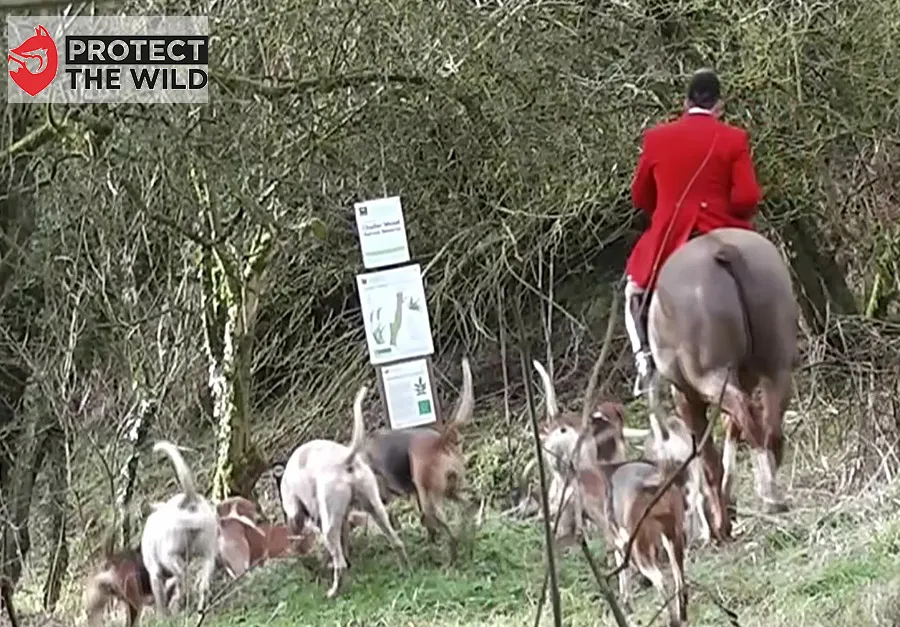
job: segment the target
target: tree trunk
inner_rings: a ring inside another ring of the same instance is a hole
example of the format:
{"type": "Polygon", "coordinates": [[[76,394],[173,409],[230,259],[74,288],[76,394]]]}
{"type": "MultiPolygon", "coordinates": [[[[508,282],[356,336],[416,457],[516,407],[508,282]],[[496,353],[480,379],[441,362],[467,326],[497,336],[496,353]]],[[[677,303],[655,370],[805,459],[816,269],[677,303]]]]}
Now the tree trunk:
{"type": "Polygon", "coordinates": [[[24,449],[24,454],[19,454],[13,475],[15,480],[10,482],[6,489],[11,491],[12,497],[8,505],[8,515],[13,524],[7,525],[3,538],[3,571],[0,576],[14,587],[18,582],[22,574],[23,565],[31,546],[30,526],[29,521],[35,482],[42,467],[48,451],[48,438],[46,434],[38,435],[37,421],[33,421],[25,431],[20,439],[20,450],[24,449]]]}
{"type": "Polygon", "coordinates": [[[47,537],[54,538],[52,553],[43,592],[43,607],[46,612],[53,612],[58,602],[62,586],[69,565],[69,550],[67,538],[66,515],[68,510],[67,497],[70,491],[68,465],[66,450],[66,434],[60,425],[55,425],[47,435],[47,463],[50,482],[50,506],[47,537]]]}
{"type": "Polygon", "coordinates": [[[254,229],[248,246],[238,248],[229,241],[227,231],[234,227],[224,228],[220,208],[210,193],[205,170],[192,168],[190,172],[201,209],[200,219],[204,234],[194,239],[200,247],[200,274],[203,309],[204,334],[208,361],[208,383],[213,402],[213,413],[217,434],[217,460],[213,488],[213,499],[221,499],[234,495],[251,497],[254,486],[266,465],[251,436],[250,419],[250,398],[255,328],[261,286],[274,249],[271,230],[262,226],[247,225],[247,229],[254,229]]]}
{"type": "Polygon", "coordinates": [[[829,313],[840,315],[853,315],[858,313],[855,297],[847,284],[844,272],[837,263],[826,239],[808,218],[798,216],[785,224],[782,233],[791,250],[791,265],[796,275],[800,287],[799,302],[806,321],[811,330],[818,334],[825,332],[829,313]]]}
{"type": "Polygon", "coordinates": [[[30,373],[13,355],[6,355],[5,359],[0,356],[0,436],[0,493],[0,497],[9,493],[7,487],[11,482],[11,476],[16,458],[15,454],[16,446],[24,426],[19,419],[19,409],[30,373]]]}
{"type": "MultiPolygon", "coordinates": [[[[11,356],[7,358],[0,360],[0,436],[0,507],[0,516],[7,521],[15,521],[17,508],[13,489],[17,458],[16,454],[17,446],[22,440],[24,425],[18,413],[25,390],[29,372],[11,356]]],[[[3,596],[3,604],[12,625],[18,624],[13,604],[13,594],[20,570],[18,543],[14,524],[5,524],[0,535],[0,590],[3,596]]]]}
{"type": "Polygon", "coordinates": [[[131,518],[129,509],[133,498],[137,477],[137,473],[140,457],[140,452],[148,435],[149,427],[156,413],[156,402],[143,397],[139,403],[138,410],[130,419],[130,423],[126,435],[130,445],[129,455],[121,471],[121,481],[116,499],[117,508],[119,512],[123,545],[128,546],[131,541],[131,518]]]}
{"type": "Polygon", "coordinates": [[[14,606],[13,595],[13,586],[7,581],[0,578],[0,614],[5,613],[9,620],[11,627],[19,627],[19,622],[17,613],[14,606]]]}
{"type": "Polygon", "coordinates": [[[219,500],[235,494],[251,498],[254,485],[265,468],[265,463],[252,438],[250,423],[250,386],[251,382],[256,298],[247,298],[246,283],[242,278],[253,269],[241,272],[219,251],[205,251],[206,260],[203,265],[204,325],[208,362],[208,383],[213,401],[213,413],[217,434],[217,460],[213,486],[213,498],[219,500]]]}
{"type": "MultiPolygon", "coordinates": [[[[0,531],[0,592],[2,603],[12,624],[17,625],[18,621],[13,604],[14,590],[22,571],[22,560],[30,545],[27,521],[32,489],[39,464],[28,473],[21,451],[30,442],[25,436],[34,437],[28,431],[20,411],[31,370],[12,347],[4,344],[0,348],[0,514],[7,523],[0,531]],[[23,501],[27,504],[22,519],[23,501]]],[[[37,319],[43,298],[42,284],[35,282],[35,287],[19,291],[22,302],[13,302],[17,271],[35,226],[35,217],[30,192],[15,191],[33,189],[34,176],[32,167],[16,168],[18,159],[33,161],[29,155],[20,155],[17,151],[35,149],[27,131],[31,115],[27,106],[8,106],[8,136],[11,140],[4,167],[0,201],[0,293],[5,297],[0,302],[0,322],[14,342],[26,336],[33,320],[37,319]]]]}

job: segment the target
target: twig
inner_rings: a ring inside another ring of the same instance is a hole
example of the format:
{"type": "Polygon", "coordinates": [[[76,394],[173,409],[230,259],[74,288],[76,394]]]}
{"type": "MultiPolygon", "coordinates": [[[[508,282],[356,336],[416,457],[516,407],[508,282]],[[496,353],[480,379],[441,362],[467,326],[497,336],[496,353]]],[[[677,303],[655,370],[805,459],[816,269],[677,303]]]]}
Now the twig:
{"type": "MultiPolygon", "coordinates": [[[[587,438],[591,401],[599,374],[609,354],[613,332],[616,324],[618,309],[618,291],[615,291],[611,305],[604,340],[599,356],[592,369],[586,389],[582,418],[582,426],[572,458],[569,462],[569,470],[562,491],[564,496],[571,482],[577,475],[577,461],[580,455],[581,448],[587,438]]],[[[601,592],[608,604],[619,627],[627,627],[626,619],[607,582],[602,576],[584,536],[582,535],[580,546],[594,575],[601,592]]],[[[535,627],[539,622],[545,598],[549,572],[545,572],[542,588],[535,619],[535,627]]],[[[554,537],[562,514],[567,499],[562,498],[556,514],[553,531],[554,537]]],[[[605,439],[613,439],[612,434],[605,434],[605,439]]],[[[542,461],[542,451],[538,450],[538,455],[542,461]]],[[[530,380],[526,384],[530,388],[530,380]]]]}
{"type": "Polygon", "coordinates": [[[600,588],[601,594],[604,598],[612,611],[614,619],[619,627],[627,627],[627,622],[623,611],[617,601],[608,583],[603,577],[597,564],[587,544],[586,539],[582,536],[581,543],[581,547],[590,568],[600,588]]]}
{"type": "MultiPolygon", "coordinates": [[[[618,627],[627,627],[627,622],[621,609],[612,593],[608,584],[601,574],[594,558],[582,535],[580,546],[600,588],[602,594],[609,604],[618,627]]],[[[538,606],[536,611],[534,627],[538,627],[546,596],[546,592],[549,575],[549,571],[545,571],[538,606]]],[[[558,507],[553,525],[553,532],[554,538],[558,528],[562,513],[568,500],[563,497],[558,507]]],[[[564,495],[575,475],[574,471],[568,473],[563,488],[564,495]]],[[[584,438],[579,438],[576,449],[578,451],[584,438]]],[[[612,436],[605,438],[611,440],[612,436]]]]}
{"type": "Polygon", "coordinates": [[[199,611],[197,621],[194,627],[201,627],[205,620],[210,610],[214,608],[225,599],[231,590],[243,579],[244,579],[253,568],[247,568],[242,574],[228,582],[225,586],[221,588],[211,600],[199,611]]]}
{"type": "Polygon", "coordinates": [[[582,409],[582,430],[585,430],[591,417],[592,404],[600,372],[609,354],[612,340],[612,336],[616,325],[619,306],[620,290],[617,285],[613,292],[613,296],[603,344],[599,355],[591,371],[585,391],[583,408],[582,409]]]}
{"type": "Polygon", "coordinates": [[[736,612],[725,606],[722,601],[719,600],[718,595],[714,594],[705,586],[695,581],[692,580],[688,582],[692,587],[698,588],[704,591],[713,603],[727,618],[732,627],[740,627],[739,616],[736,612]]]}
{"type": "Polygon", "coordinates": [[[525,383],[525,389],[526,403],[531,424],[536,450],[541,492],[541,503],[545,536],[547,563],[551,588],[551,603],[553,610],[555,627],[562,627],[561,607],[553,544],[553,534],[551,528],[548,488],[540,435],[532,391],[532,381],[530,367],[531,361],[520,307],[514,306],[513,309],[520,338],[520,350],[521,366],[525,383]]]}
{"type": "MultiPolygon", "coordinates": [[[[595,391],[600,372],[607,358],[610,351],[613,333],[616,325],[619,306],[619,297],[620,291],[617,285],[613,293],[604,341],[599,355],[593,367],[586,387],[582,411],[582,423],[580,440],[588,433],[595,391]]],[[[603,578],[596,562],[584,537],[582,537],[581,544],[582,551],[600,589],[601,594],[607,602],[619,627],[626,627],[627,623],[623,612],[611,590],[607,580],[603,578]]],[[[576,450],[576,457],[580,452],[580,445],[576,450]]]]}
{"type": "Polygon", "coordinates": [[[657,609],[656,611],[646,623],[646,625],[653,625],[668,605],[674,598],[677,593],[673,591],[657,609]]]}
{"type": "MultiPolygon", "coordinates": [[[[543,582],[542,583],[541,594],[535,616],[534,627],[538,627],[542,613],[544,604],[546,597],[546,593],[549,576],[549,570],[545,569],[543,582]]],[[[566,498],[561,498],[558,506],[553,523],[553,537],[557,532],[562,513],[568,501],[566,498]]],[[[564,495],[574,475],[569,474],[563,488],[563,495],[564,495]]]]}
{"type": "Polygon", "coordinates": [[[300,94],[311,91],[317,91],[325,93],[341,89],[362,87],[373,84],[398,84],[422,86],[427,84],[428,80],[422,76],[387,73],[380,71],[362,71],[352,73],[299,80],[280,79],[274,84],[267,83],[262,81],[247,77],[217,73],[213,75],[213,80],[220,85],[229,89],[242,88],[248,88],[264,97],[275,98],[300,94]]]}
{"type": "MultiPolygon", "coordinates": [[[[506,326],[503,320],[503,287],[498,285],[497,293],[498,323],[501,360],[501,368],[504,388],[503,393],[505,422],[507,427],[506,435],[507,453],[510,459],[516,459],[513,455],[512,426],[512,414],[510,410],[509,394],[510,396],[509,375],[507,357],[507,347],[506,326]]],[[[516,481],[511,475],[511,485],[516,481]]]]}

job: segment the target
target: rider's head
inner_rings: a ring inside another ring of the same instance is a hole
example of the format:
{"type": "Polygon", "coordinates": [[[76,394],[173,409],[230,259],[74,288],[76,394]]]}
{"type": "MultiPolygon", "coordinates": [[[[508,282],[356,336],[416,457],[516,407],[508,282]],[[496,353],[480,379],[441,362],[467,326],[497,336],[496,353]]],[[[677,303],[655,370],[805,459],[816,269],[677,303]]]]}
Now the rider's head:
{"type": "Polygon", "coordinates": [[[686,109],[696,107],[712,111],[716,114],[720,114],[722,109],[721,88],[719,79],[714,70],[704,68],[696,71],[693,75],[688,86],[685,104],[686,109]]]}

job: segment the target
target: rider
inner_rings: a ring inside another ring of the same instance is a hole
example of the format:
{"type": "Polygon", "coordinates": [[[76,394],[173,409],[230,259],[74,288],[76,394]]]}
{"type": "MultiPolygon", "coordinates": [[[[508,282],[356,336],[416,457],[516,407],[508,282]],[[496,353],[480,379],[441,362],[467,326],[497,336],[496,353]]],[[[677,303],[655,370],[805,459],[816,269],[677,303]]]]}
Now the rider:
{"type": "Polygon", "coordinates": [[[626,327],[631,342],[638,374],[634,392],[637,396],[655,369],[648,341],[649,298],[660,269],[668,257],[691,237],[724,227],[753,228],[751,221],[756,213],[761,196],[752,159],[747,131],[720,121],[723,108],[719,78],[713,70],[701,69],[694,73],[688,87],[684,115],[674,121],[657,125],[645,132],[631,188],[633,205],[650,215],[650,225],[634,246],[626,265],[625,311],[626,327]]]}

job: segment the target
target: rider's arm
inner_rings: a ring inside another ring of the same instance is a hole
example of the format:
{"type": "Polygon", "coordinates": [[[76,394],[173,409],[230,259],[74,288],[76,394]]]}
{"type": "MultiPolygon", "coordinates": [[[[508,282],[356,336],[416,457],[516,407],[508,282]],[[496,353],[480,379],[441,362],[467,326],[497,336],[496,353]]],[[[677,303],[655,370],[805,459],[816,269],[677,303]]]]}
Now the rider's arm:
{"type": "Polygon", "coordinates": [[[639,158],[633,177],[631,188],[633,206],[651,215],[656,205],[656,188],[650,152],[648,150],[648,134],[644,133],[639,158]]]}
{"type": "Polygon", "coordinates": [[[751,219],[755,214],[762,195],[756,176],[751,154],[748,134],[742,130],[738,151],[732,166],[732,186],[730,202],[732,212],[736,217],[747,220],[751,219]]]}

